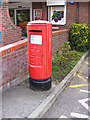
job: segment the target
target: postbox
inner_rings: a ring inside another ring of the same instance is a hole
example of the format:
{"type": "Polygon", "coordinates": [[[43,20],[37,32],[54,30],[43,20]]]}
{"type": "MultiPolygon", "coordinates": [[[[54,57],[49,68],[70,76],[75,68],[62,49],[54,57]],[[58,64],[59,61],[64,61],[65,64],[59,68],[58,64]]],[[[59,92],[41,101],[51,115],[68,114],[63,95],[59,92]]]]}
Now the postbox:
{"type": "Polygon", "coordinates": [[[49,90],[51,87],[51,82],[52,66],[52,23],[51,23],[47,21],[37,20],[38,21],[33,21],[28,23],[27,26],[28,45],[28,55],[29,71],[29,84],[32,89],[37,90],[42,90],[40,91],[49,90]]]}

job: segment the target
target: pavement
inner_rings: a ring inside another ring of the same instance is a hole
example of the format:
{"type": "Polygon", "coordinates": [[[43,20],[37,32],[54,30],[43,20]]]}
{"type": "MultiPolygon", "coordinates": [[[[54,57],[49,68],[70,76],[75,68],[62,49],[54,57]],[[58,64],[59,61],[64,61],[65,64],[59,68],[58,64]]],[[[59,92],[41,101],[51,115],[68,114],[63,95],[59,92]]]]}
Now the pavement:
{"type": "Polygon", "coordinates": [[[28,88],[24,86],[16,86],[7,90],[8,91],[3,92],[2,97],[2,117],[5,118],[40,118],[47,112],[58,97],[67,86],[75,75],[81,65],[88,53],[84,53],[86,54],[83,56],[75,67],[65,78],[59,85],[54,88],[56,89],[52,89],[48,91],[38,92],[28,88]]]}
{"type": "Polygon", "coordinates": [[[18,86],[11,88],[4,92],[2,96],[2,112],[3,118],[24,118],[29,116],[39,105],[50,93],[49,91],[39,92],[34,91],[23,86],[18,86]]]}

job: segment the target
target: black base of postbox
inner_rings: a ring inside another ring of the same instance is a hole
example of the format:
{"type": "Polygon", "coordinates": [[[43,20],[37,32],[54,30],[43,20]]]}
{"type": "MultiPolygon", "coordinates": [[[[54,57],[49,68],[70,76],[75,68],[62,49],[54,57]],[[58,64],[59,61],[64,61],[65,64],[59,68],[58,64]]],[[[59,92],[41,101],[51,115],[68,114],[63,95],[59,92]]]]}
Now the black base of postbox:
{"type": "Polygon", "coordinates": [[[49,79],[37,80],[30,77],[29,78],[29,85],[31,89],[39,91],[46,91],[50,89],[51,87],[51,77],[47,78],[49,79]]]}

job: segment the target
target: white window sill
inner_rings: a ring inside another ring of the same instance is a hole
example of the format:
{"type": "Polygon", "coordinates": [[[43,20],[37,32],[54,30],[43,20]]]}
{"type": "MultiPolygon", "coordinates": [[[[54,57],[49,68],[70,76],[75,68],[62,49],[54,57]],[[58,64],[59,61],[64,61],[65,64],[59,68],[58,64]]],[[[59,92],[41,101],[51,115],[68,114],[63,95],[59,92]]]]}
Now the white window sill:
{"type": "Polygon", "coordinates": [[[52,25],[66,25],[66,23],[52,23],[52,25]]]}

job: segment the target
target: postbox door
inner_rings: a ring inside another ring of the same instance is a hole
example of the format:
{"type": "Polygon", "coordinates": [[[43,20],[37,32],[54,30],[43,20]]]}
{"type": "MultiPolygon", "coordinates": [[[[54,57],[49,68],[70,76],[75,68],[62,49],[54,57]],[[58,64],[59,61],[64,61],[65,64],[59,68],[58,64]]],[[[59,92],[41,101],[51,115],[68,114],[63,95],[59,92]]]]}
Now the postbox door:
{"type": "Polygon", "coordinates": [[[36,29],[36,27],[34,28],[33,26],[33,30],[29,30],[29,37],[28,35],[29,39],[29,45],[28,43],[29,47],[28,45],[29,57],[29,68],[30,66],[29,73],[30,77],[32,77],[34,79],[45,79],[47,78],[46,69],[46,64],[47,64],[46,60],[47,62],[46,57],[46,46],[47,48],[46,43],[46,27],[43,27],[42,31],[41,28],[36,29]]]}

